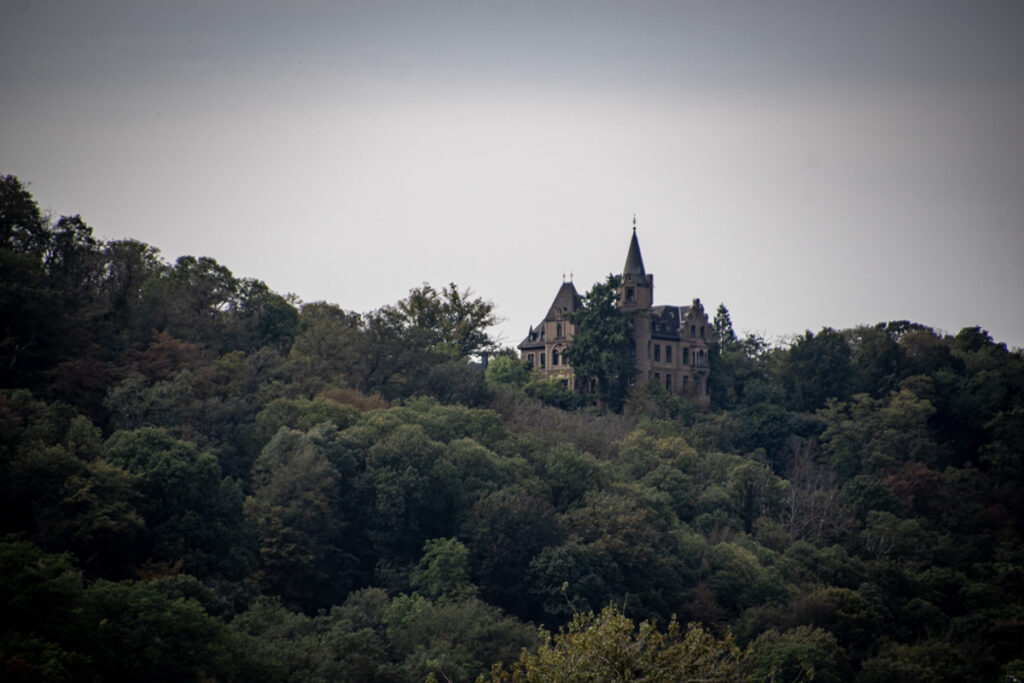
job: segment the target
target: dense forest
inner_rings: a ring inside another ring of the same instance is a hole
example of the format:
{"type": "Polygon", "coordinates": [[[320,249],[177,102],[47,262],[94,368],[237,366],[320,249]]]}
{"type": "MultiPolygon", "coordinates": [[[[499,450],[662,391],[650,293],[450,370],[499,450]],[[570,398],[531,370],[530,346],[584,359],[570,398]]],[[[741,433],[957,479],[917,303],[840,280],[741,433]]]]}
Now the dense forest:
{"type": "Polygon", "coordinates": [[[168,264],[155,247],[132,240],[99,241],[81,217],[47,217],[18,178],[0,178],[0,649],[0,679],[16,681],[469,681],[476,680],[994,681],[1024,679],[1024,360],[977,326],[950,335],[907,321],[807,332],[782,344],[735,334],[726,307],[718,308],[710,408],[668,395],[659,385],[624,385],[621,401],[596,403],[540,380],[488,335],[494,305],[457,286],[414,288],[406,299],[365,314],[281,296],[256,279],[239,278],[211,258],[186,256],[168,264]]]}

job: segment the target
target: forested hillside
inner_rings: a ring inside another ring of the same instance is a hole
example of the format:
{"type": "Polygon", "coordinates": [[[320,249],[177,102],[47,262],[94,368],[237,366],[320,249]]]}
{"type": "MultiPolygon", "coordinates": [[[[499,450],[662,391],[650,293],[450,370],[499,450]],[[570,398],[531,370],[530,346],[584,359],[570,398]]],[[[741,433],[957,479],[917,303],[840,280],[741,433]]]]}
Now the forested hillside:
{"type": "Polygon", "coordinates": [[[209,257],[164,261],[156,247],[129,240],[99,242],[81,217],[47,218],[16,177],[0,178],[0,614],[0,678],[13,681],[188,680],[275,681],[570,680],[636,680],[995,681],[1024,676],[1024,360],[976,326],[951,336],[905,321],[804,334],[781,346],[734,334],[726,308],[719,308],[710,408],[701,408],[653,386],[634,386],[614,413],[540,380],[488,336],[494,306],[457,285],[414,288],[406,299],[367,313],[282,297],[258,280],[238,277],[209,257]]]}

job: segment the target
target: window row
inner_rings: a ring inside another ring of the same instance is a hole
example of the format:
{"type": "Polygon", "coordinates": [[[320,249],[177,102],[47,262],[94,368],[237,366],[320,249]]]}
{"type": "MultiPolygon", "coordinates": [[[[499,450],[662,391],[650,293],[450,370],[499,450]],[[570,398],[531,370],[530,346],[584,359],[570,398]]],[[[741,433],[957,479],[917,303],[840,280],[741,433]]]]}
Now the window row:
{"type": "MultiPolygon", "coordinates": [[[[682,365],[690,365],[698,367],[707,365],[707,357],[706,352],[702,349],[697,349],[691,354],[689,348],[684,347],[682,350],[682,365]]],[[[673,346],[665,344],[664,349],[664,362],[670,364],[673,362],[673,346]]],[[[661,362],[662,358],[662,344],[653,344],[653,358],[654,362],[661,362]]],[[[652,358],[650,341],[648,347],[648,358],[652,358]]]]}
{"type": "MultiPolygon", "coordinates": [[[[546,366],[547,355],[544,351],[536,354],[532,353],[526,353],[526,363],[532,366],[539,361],[539,368],[545,368],[546,366]]],[[[551,353],[551,362],[552,366],[558,366],[560,363],[565,364],[564,358],[562,358],[558,349],[554,349],[551,353]]]]}

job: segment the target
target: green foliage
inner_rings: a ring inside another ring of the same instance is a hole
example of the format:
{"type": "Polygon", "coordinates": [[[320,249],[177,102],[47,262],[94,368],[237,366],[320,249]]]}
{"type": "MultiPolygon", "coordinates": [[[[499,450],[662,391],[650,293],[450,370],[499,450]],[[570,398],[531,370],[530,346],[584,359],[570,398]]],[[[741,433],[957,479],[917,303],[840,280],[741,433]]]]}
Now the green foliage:
{"type": "Polygon", "coordinates": [[[134,490],[135,478],[124,470],[102,459],[104,451],[99,431],[67,405],[38,402],[25,390],[0,394],[0,419],[4,436],[0,452],[0,530],[24,532],[42,546],[55,551],[70,551],[76,554],[89,573],[108,576],[124,576],[137,558],[133,549],[143,530],[143,521],[136,508],[138,497],[134,490]]]}
{"type": "Polygon", "coordinates": [[[417,288],[403,301],[360,315],[323,302],[301,306],[209,258],[186,257],[167,264],[156,248],[131,240],[101,242],[81,216],[48,219],[16,178],[0,178],[0,511],[0,677],[13,680],[240,680],[349,681],[472,680],[502,660],[492,679],[679,677],[694,669],[712,678],[851,680],[987,680],[1020,675],[1024,617],[1024,356],[974,326],[950,336],[906,320],[804,334],[782,349],[754,335],[736,338],[724,305],[717,314],[708,409],[669,395],[660,384],[630,387],[632,320],[615,309],[615,279],[595,286],[575,368],[593,394],[580,396],[553,382],[531,381],[515,355],[499,352],[485,372],[468,357],[491,350],[492,305],[456,288],[417,288]],[[724,633],[733,628],[745,651],[669,620],[674,611],[724,633]],[[612,601],[645,623],[638,627],[617,612],[592,613],[612,601]],[[560,633],[540,647],[530,620],[560,633]],[[598,409],[576,409],[590,396],[602,401],[598,409]]]}
{"type": "Polygon", "coordinates": [[[318,424],[327,423],[342,429],[354,423],[358,412],[355,408],[324,397],[319,397],[312,400],[301,398],[294,399],[280,398],[271,401],[256,415],[252,432],[253,441],[263,447],[283,427],[305,431],[318,424]]]}
{"type": "Polygon", "coordinates": [[[473,294],[469,287],[461,291],[454,282],[438,291],[428,285],[410,290],[409,296],[396,304],[410,341],[420,340],[429,347],[446,355],[465,358],[494,350],[497,346],[485,331],[498,321],[493,312],[494,304],[479,298],[471,298],[473,294]]]}
{"type": "Polygon", "coordinates": [[[465,545],[453,538],[445,539],[429,539],[424,545],[424,553],[411,577],[413,587],[419,589],[429,598],[437,600],[445,599],[454,600],[475,596],[477,588],[469,583],[468,550],[465,545]]]}
{"type": "Polygon", "coordinates": [[[769,680],[788,681],[811,680],[821,683],[838,683],[849,680],[850,670],[846,655],[832,634],[819,628],[802,626],[780,633],[772,629],[760,635],[747,651],[744,664],[757,680],[769,680]]]}
{"type": "Polygon", "coordinates": [[[601,488],[608,480],[607,467],[587,453],[580,453],[571,443],[552,449],[544,464],[545,480],[551,488],[551,500],[558,510],[563,512],[569,508],[582,502],[584,496],[588,491],[601,488]]]}
{"type": "Polygon", "coordinates": [[[577,331],[564,353],[565,358],[572,366],[578,382],[582,385],[592,380],[595,384],[595,394],[603,405],[615,412],[621,411],[630,385],[636,375],[635,350],[631,347],[633,319],[619,310],[616,305],[619,277],[610,275],[605,283],[596,283],[583,298],[583,307],[568,316],[577,331]]]}
{"type": "Polygon", "coordinates": [[[200,451],[192,444],[175,439],[162,429],[144,428],[139,430],[116,432],[106,443],[109,461],[136,476],[134,488],[139,497],[138,509],[146,523],[146,551],[153,560],[170,563],[182,562],[186,571],[202,577],[217,575],[230,579],[241,579],[253,570],[252,539],[249,523],[242,514],[242,495],[237,482],[221,479],[217,461],[211,454],[200,451]]]}
{"type": "Polygon", "coordinates": [[[67,555],[47,555],[30,543],[9,538],[0,541],[0,571],[5,580],[0,583],[0,608],[5,616],[5,629],[0,637],[0,659],[7,677],[17,680],[143,680],[166,681],[197,680],[272,680],[280,677],[283,671],[256,649],[253,640],[209,616],[195,600],[168,596],[155,582],[99,580],[86,586],[67,555]]]}
{"type": "Polygon", "coordinates": [[[498,355],[489,361],[485,374],[486,382],[522,387],[528,381],[530,372],[525,363],[516,356],[498,355]]]}
{"type": "Polygon", "coordinates": [[[524,584],[531,561],[542,549],[559,541],[561,532],[551,505],[537,496],[517,488],[504,488],[481,499],[475,503],[462,527],[461,537],[465,539],[470,550],[472,575],[485,600],[511,612],[525,616],[534,616],[537,611],[535,600],[519,588],[524,584]]]}
{"type": "Polygon", "coordinates": [[[865,661],[856,680],[866,683],[879,683],[883,681],[906,680],[929,682],[949,681],[964,682],[975,680],[997,680],[998,667],[986,657],[980,657],[956,647],[950,647],[949,643],[937,640],[927,640],[912,645],[893,643],[884,645],[877,655],[865,661]]]}
{"type": "Polygon", "coordinates": [[[743,405],[752,405],[764,402],[782,403],[783,389],[773,383],[770,374],[775,371],[776,356],[770,352],[769,344],[762,338],[752,334],[726,344],[716,343],[709,352],[711,405],[717,408],[733,408],[743,405]]]}
{"type": "Polygon", "coordinates": [[[253,467],[253,494],[246,502],[246,513],[255,520],[259,534],[260,581],[266,593],[280,596],[285,604],[310,611],[339,601],[349,586],[344,569],[347,559],[343,550],[342,523],[339,507],[336,475],[325,451],[332,434],[331,429],[325,425],[306,433],[282,428],[263,450],[253,467]]]}
{"type": "Polygon", "coordinates": [[[578,394],[568,389],[560,380],[554,379],[547,380],[534,378],[527,383],[524,388],[527,395],[541,401],[546,405],[555,407],[564,410],[574,409],[582,404],[583,398],[578,394]]]}
{"type": "Polygon", "coordinates": [[[744,681],[748,678],[741,671],[741,653],[728,636],[720,641],[698,625],[691,624],[685,633],[674,619],[669,623],[667,633],[662,633],[651,622],[645,621],[637,625],[613,607],[606,607],[598,615],[588,612],[575,614],[567,631],[550,636],[535,654],[524,652],[510,670],[497,665],[486,680],[519,682],[564,681],[687,681],[692,680],[744,681]]]}
{"type": "Polygon", "coordinates": [[[738,342],[728,310],[722,302],[718,307],[713,321],[713,325],[715,332],[715,336],[720,347],[725,350],[731,349],[738,342]]]}
{"type": "Polygon", "coordinates": [[[395,597],[383,618],[387,637],[399,663],[397,669],[402,680],[421,681],[430,676],[450,681],[469,682],[484,674],[491,664],[513,661],[520,650],[537,645],[537,633],[535,629],[505,616],[497,609],[474,598],[433,602],[416,595],[408,596],[395,597]]]}
{"type": "Polygon", "coordinates": [[[828,398],[843,400],[848,396],[853,371],[849,344],[843,336],[831,328],[825,327],[816,335],[809,331],[797,338],[784,355],[780,371],[780,380],[785,389],[788,408],[796,410],[811,411],[822,407],[828,398]]]}

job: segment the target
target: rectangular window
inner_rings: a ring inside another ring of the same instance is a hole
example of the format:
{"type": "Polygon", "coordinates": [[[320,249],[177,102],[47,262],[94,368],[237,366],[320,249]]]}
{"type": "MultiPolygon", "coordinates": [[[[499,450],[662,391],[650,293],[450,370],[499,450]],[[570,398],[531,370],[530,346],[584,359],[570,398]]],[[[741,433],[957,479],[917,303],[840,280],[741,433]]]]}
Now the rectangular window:
{"type": "Polygon", "coordinates": [[[689,377],[684,375],[682,379],[683,383],[683,388],[685,392],[686,388],[687,390],[689,377]]]}
{"type": "Polygon", "coordinates": [[[700,337],[703,338],[705,337],[705,328],[706,327],[702,326],[700,328],[700,337]]]}
{"type": "Polygon", "coordinates": [[[665,348],[665,357],[666,363],[672,364],[672,347],[667,345],[665,348]]]}
{"type": "Polygon", "coordinates": [[[654,359],[656,362],[660,362],[660,351],[661,349],[660,344],[655,344],[654,347],[654,359]]]}
{"type": "Polygon", "coordinates": [[[672,376],[670,373],[666,373],[665,378],[665,387],[668,392],[672,392],[672,376]]]}
{"type": "Polygon", "coordinates": [[[683,360],[682,362],[684,366],[688,364],[689,362],[689,349],[684,347],[683,352],[683,360]]]}
{"type": "Polygon", "coordinates": [[[700,395],[701,389],[701,378],[699,377],[694,377],[695,392],[700,395]]]}
{"type": "Polygon", "coordinates": [[[534,364],[534,354],[530,353],[528,354],[527,355],[527,364],[531,366],[534,364]]]}
{"type": "Polygon", "coordinates": [[[660,382],[660,373],[657,373],[656,371],[654,378],[656,382],[660,382]]]}
{"type": "Polygon", "coordinates": [[[546,367],[546,353],[543,352],[539,354],[540,364],[541,369],[546,367]]]}
{"type": "Polygon", "coordinates": [[[695,325],[691,325],[691,337],[695,337],[696,335],[696,327],[695,325]]]}

